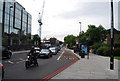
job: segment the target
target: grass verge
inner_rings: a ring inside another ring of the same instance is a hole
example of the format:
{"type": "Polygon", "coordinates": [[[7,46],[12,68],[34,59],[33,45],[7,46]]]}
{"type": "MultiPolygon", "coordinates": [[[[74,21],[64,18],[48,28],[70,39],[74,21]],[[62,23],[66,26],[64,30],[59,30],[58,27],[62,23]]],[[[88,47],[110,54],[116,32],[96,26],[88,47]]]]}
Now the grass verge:
{"type": "Polygon", "coordinates": [[[120,56],[115,56],[114,58],[118,60],[120,60],[120,56]]]}

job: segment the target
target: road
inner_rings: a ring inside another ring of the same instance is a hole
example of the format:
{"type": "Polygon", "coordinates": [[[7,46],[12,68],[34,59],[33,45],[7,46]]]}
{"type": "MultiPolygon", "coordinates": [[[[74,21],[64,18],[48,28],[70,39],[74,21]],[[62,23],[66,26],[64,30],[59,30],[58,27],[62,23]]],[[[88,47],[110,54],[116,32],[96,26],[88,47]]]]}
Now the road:
{"type": "Polygon", "coordinates": [[[5,76],[3,81],[17,81],[15,80],[20,81],[18,80],[23,81],[29,80],[34,81],[41,81],[39,80],[43,81],[40,79],[49,79],[51,78],[65,69],[74,63],[78,60],[76,56],[69,50],[64,48],[62,48],[57,55],[53,55],[53,57],[49,58],[39,58],[38,60],[39,66],[37,67],[32,67],[28,69],[25,68],[24,63],[25,65],[25,60],[27,55],[26,54],[28,53],[23,53],[13,54],[12,58],[10,59],[5,59],[4,58],[3,63],[5,67],[5,76]]]}

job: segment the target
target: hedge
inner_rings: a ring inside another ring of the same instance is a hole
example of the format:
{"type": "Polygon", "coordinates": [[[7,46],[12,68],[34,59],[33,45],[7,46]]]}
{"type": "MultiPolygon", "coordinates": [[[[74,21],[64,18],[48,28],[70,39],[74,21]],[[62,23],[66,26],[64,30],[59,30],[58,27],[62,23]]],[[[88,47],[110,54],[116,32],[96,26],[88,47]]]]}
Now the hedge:
{"type": "MultiPolygon", "coordinates": [[[[103,46],[103,47],[98,48],[97,50],[97,54],[100,55],[106,56],[110,56],[111,52],[110,48],[108,47],[103,46]]],[[[120,56],[120,48],[115,48],[113,51],[114,56],[120,56]]]]}

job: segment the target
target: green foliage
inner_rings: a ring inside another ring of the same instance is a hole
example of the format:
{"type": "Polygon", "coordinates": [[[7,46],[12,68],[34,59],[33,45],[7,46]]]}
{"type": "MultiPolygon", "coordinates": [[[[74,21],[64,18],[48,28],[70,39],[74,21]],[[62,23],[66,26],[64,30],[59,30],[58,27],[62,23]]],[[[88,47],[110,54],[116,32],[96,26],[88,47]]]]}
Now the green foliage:
{"type": "Polygon", "coordinates": [[[103,42],[106,37],[106,31],[102,25],[100,25],[97,27],[94,25],[88,25],[88,29],[86,33],[86,35],[89,40],[88,40],[91,44],[91,45],[98,42],[103,42]]]}
{"type": "Polygon", "coordinates": [[[120,60],[120,56],[115,56],[114,58],[118,60],[120,60]]]}
{"type": "Polygon", "coordinates": [[[41,44],[41,40],[39,36],[37,35],[39,34],[36,34],[34,35],[33,36],[32,42],[34,45],[39,45],[37,46],[42,47],[40,46],[41,44]],[[35,44],[35,43],[36,43],[37,44],[35,44]]]}
{"type": "Polygon", "coordinates": [[[109,49],[110,51],[110,48],[106,46],[102,46],[96,50],[96,53],[99,55],[108,56],[110,53],[109,49]]]}
{"type": "Polygon", "coordinates": [[[64,44],[68,44],[68,47],[71,47],[75,45],[76,41],[76,36],[72,35],[66,35],[68,36],[64,37],[64,44]]]}
{"type": "Polygon", "coordinates": [[[116,48],[120,48],[120,43],[115,43],[114,46],[116,48]]]}
{"type": "MultiPolygon", "coordinates": [[[[110,56],[111,52],[110,47],[106,46],[101,46],[101,47],[97,49],[97,54],[100,55],[106,56],[110,56]]],[[[114,56],[120,56],[120,48],[115,48],[113,51],[114,56]]]]}
{"type": "Polygon", "coordinates": [[[36,42],[36,41],[40,41],[40,37],[37,35],[39,34],[35,34],[33,37],[33,41],[36,42]]]}
{"type": "Polygon", "coordinates": [[[115,48],[114,51],[114,56],[120,56],[120,48],[115,48]]]}
{"type": "Polygon", "coordinates": [[[87,38],[88,38],[86,34],[87,33],[82,32],[80,36],[79,34],[79,42],[83,44],[86,44],[87,42],[87,38]]]}
{"type": "Polygon", "coordinates": [[[92,46],[92,50],[93,48],[95,53],[96,53],[96,50],[103,44],[100,42],[96,43],[95,42],[92,46]]]}

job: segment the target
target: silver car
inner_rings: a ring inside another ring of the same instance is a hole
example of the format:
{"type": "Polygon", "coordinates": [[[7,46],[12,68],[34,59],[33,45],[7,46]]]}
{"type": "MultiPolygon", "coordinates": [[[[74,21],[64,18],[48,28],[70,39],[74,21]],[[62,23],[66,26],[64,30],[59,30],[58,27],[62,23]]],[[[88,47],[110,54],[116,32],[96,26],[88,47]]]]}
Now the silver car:
{"type": "Polygon", "coordinates": [[[50,50],[48,49],[41,49],[40,54],[39,52],[38,57],[49,57],[47,58],[52,57],[52,54],[50,50]]]}
{"type": "Polygon", "coordinates": [[[57,50],[56,47],[50,47],[49,50],[53,53],[51,54],[56,55],[57,54],[57,50]]]}

